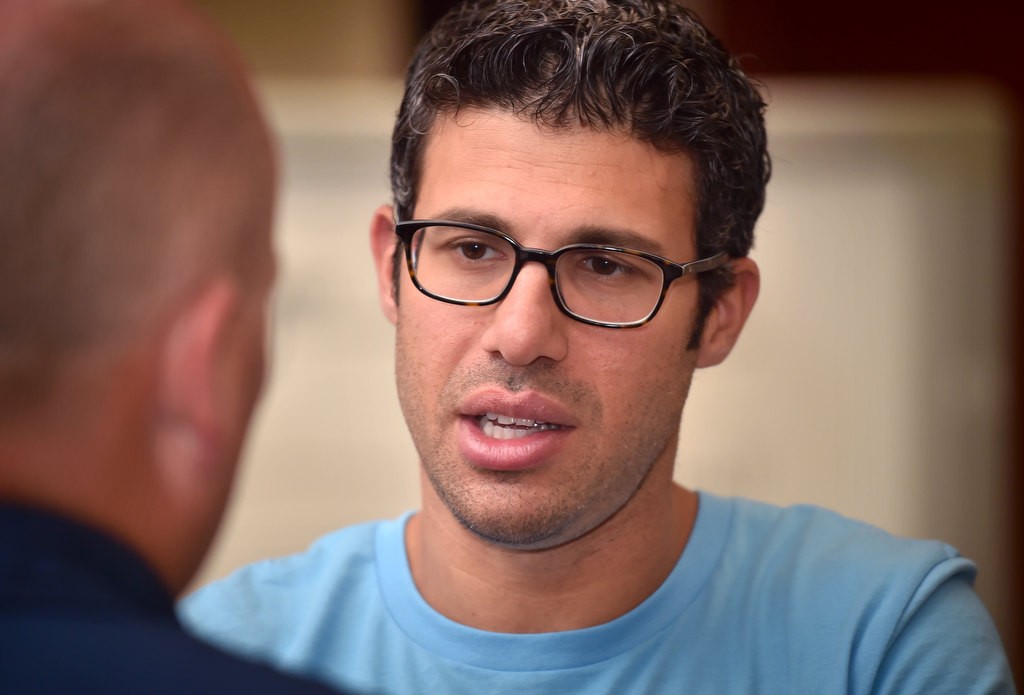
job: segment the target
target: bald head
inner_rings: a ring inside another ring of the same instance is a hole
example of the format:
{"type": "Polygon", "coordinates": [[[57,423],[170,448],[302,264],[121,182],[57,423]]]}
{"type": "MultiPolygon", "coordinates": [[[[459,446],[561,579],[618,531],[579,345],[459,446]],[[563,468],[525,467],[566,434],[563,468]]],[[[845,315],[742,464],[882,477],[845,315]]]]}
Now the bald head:
{"type": "Polygon", "coordinates": [[[271,263],[266,238],[272,205],[273,165],[264,125],[237,63],[221,39],[174,2],[162,0],[0,0],[0,241],[0,410],[43,396],[69,357],[128,340],[169,312],[214,273],[231,272],[243,285],[271,263]]]}
{"type": "Polygon", "coordinates": [[[275,180],[273,157],[265,125],[233,52],[216,33],[176,0],[0,0],[0,471],[0,502],[44,508],[103,529],[138,551],[175,592],[187,582],[208,547],[226,503],[248,424],[262,385],[267,301],[274,273],[270,231],[275,180]]]}

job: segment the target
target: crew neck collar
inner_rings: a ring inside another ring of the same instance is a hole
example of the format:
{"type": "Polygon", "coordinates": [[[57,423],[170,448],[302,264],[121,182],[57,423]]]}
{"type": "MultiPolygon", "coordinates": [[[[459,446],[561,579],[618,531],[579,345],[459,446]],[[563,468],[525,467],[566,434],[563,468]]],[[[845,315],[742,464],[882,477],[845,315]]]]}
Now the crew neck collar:
{"type": "Polygon", "coordinates": [[[409,512],[394,522],[380,525],[377,535],[378,576],[383,597],[393,618],[404,633],[421,647],[444,658],[479,668],[502,671],[542,671],[582,667],[610,659],[656,636],[670,626],[691,604],[706,584],[721,555],[733,508],[727,500],[701,491],[696,520],[689,540],[675,567],[659,588],[638,606],[622,616],[604,624],[577,630],[532,634],[517,634],[490,632],[461,625],[438,613],[422,598],[412,578],[404,541],[405,528],[413,513],[409,512]]]}

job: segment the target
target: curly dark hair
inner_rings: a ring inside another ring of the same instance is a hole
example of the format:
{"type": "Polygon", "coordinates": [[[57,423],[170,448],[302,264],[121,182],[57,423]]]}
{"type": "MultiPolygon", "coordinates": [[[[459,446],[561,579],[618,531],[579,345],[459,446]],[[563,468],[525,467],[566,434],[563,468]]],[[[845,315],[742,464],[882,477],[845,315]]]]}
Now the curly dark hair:
{"type": "MultiPolygon", "coordinates": [[[[447,13],[422,40],[408,68],[405,91],[393,133],[391,164],[391,183],[398,219],[409,219],[415,206],[425,139],[439,116],[456,114],[463,107],[501,109],[549,128],[582,127],[626,133],[665,152],[689,154],[697,169],[697,249],[702,258],[724,251],[734,258],[748,255],[753,239],[754,225],[763,208],[771,166],[767,152],[763,113],[765,104],[754,83],[693,12],[669,0],[469,0],[447,13]]],[[[699,345],[701,329],[716,297],[733,283],[727,266],[700,276],[700,299],[691,349],[699,345]]],[[[395,287],[401,262],[396,248],[395,287]]]]}

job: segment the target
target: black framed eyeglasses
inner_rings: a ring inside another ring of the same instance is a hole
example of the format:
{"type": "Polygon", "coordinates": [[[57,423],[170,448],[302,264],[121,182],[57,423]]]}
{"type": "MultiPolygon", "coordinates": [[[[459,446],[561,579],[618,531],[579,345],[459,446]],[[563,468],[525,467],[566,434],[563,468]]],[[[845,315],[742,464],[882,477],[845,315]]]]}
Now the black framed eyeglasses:
{"type": "Polygon", "coordinates": [[[467,306],[484,306],[501,301],[511,289],[524,263],[532,261],[545,265],[554,302],[563,313],[583,323],[610,328],[635,328],[650,322],[659,310],[671,283],[685,276],[713,270],[727,263],[730,259],[725,252],[683,264],[637,250],[597,244],[574,244],[552,251],[523,247],[511,237],[497,230],[469,223],[439,220],[416,220],[396,222],[396,234],[403,242],[410,279],[420,292],[438,301],[467,306]]]}

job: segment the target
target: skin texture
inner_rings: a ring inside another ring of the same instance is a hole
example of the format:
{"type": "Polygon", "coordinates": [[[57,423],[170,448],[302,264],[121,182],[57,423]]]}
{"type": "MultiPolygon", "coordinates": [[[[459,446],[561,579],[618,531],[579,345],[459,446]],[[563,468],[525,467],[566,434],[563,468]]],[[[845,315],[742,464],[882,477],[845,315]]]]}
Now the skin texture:
{"type": "Polygon", "coordinates": [[[276,271],[270,231],[276,186],[275,158],[265,124],[232,49],[182,3],[171,0],[35,0],[0,3],[0,148],[9,155],[0,168],[5,204],[0,207],[0,243],[5,251],[3,285],[8,303],[0,306],[0,383],[5,385],[0,398],[0,502],[42,508],[104,530],[143,556],[173,594],[185,588],[208,550],[227,503],[248,424],[263,384],[268,300],[276,271]]]}
{"type": "MultiPolygon", "coordinates": [[[[696,495],[671,483],[680,419],[694,368],[719,363],[731,348],[757,294],[757,267],[746,258],[733,262],[739,280],[711,314],[700,349],[687,350],[697,304],[697,285],[692,278],[674,283],[656,320],[638,329],[616,330],[584,325],[561,314],[552,300],[545,270],[537,264],[525,265],[509,295],[499,304],[483,308],[448,305],[420,295],[403,272],[396,304],[391,293],[389,253],[394,248],[388,209],[381,209],[374,220],[373,241],[385,314],[396,324],[396,375],[403,411],[423,465],[423,510],[410,524],[407,541],[414,578],[427,601],[449,617],[486,630],[529,632],[582,627],[611,619],[637,605],[663,581],[683,549],[696,512],[696,495]],[[481,435],[477,417],[491,411],[560,424],[562,428],[499,444],[481,435]]],[[[552,249],[580,241],[608,241],[685,262],[695,259],[693,170],[688,156],[667,154],[620,134],[578,129],[551,131],[503,112],[468,109],[437,123],[428,138],[415,217],[459,219],[497,227],[527,246],[552,249]]]]}

